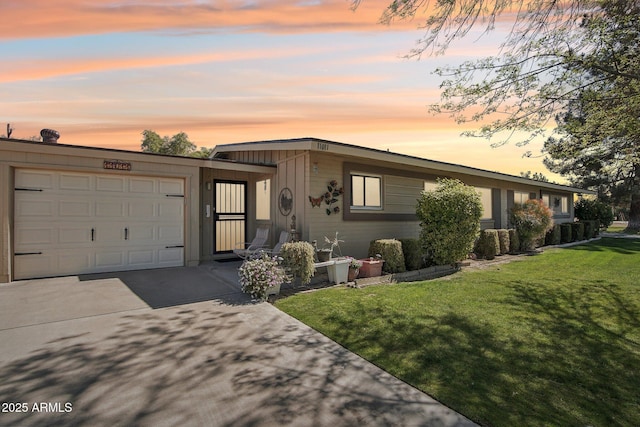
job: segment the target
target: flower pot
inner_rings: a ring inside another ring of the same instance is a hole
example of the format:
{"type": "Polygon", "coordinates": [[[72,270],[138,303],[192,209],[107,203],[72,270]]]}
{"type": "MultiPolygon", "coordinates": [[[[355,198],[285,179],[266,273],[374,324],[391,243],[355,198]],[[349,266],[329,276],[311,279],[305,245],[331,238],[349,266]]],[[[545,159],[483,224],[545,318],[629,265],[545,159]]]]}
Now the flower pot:
{"type": "Polygon", "coordinates": [[[328,277],[330,282],[337,284],[344,283],[348,283],[348,273],[350,269],[349,267],[351,260],[346,258],[337,258],[332,260],[333,263],[327,267],[328,277]]]}
{"type": "Polygon", "coordinates": [[[330,260],[332,255],[332,251],[328,249],[321,249],[317,251],[317,257],[319,262],[325,262],[330,260]]]}
{"type": "Polygon", "coordinates": [[[266,297],[268,297],[270,295],[279,295],[281,287],[281,286],[280,282],[279,284],[267,288],[266,293],[266,297]]]}
{"type": "Polygon", "coordinates": [[[359,272],[359,269],[349,268],[348,275],[348,281],[351,282],[355,280],[358,276],[359,272]]]}
{"type": "Polygon", "coordinates": [[[360,268],[359,277],[365,278],[368,277],[374,277],[381,276],[382,272],[382,266],[384,262],[383,260],[371,259],[361,259],[362,267],[360,268]]]}

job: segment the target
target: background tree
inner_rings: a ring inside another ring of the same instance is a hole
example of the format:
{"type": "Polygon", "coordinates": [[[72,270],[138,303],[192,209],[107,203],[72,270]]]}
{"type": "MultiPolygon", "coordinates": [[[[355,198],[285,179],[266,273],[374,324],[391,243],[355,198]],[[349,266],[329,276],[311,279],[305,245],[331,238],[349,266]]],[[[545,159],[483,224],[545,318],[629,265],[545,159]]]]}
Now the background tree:
{"type": "Polygon", "coordinates": [[[524,172],[520,172],[520,176],[524,178],[533,180],[541,182],[549,182],[549,180],[544,174],[537,172],[532,173],[531,171],[528,171],[524,172]]]}
{"type": "MultiPolygon", "coordinates": [[[[436,74],[442,77],[440,102],[430,107],[434,113],[447,113],[460,123],[472,121],[487,123],[466,134],[490,138],[500,136],[494,146],[504,144],[519,131],[527,135],[515,144],[523,145],[540,136],[559,113],[569,112],[576,100],[589,101],[585,106],[594,125],[601,119],[607,124],[594,135],[593,147],[610,145],[606,151],[613,153],[611,167],[622,157],[633,157],[628,148],[637,143],[638,105],[640,94],[640,3],[636,0],[571,0],[564,2],[552,0],[455,0],[431,2],[423,0],[393,0],[382,16],[382,22],[389,23],[396,19],[414,18],[418,14],[425,14],[425,35],[408,56],[443,53],[452,42],[465,36],[473,27],[483,27],[488,32],[494,29],[498,18],[506,14],[516,15],[509,37],[501,45],[500,55],[466,62],[460,66],[437,69],[436,74]]],[[[629,193],[630,206],[629,227],[640,229],[640,188],[637,169],[629,193]]],[[[559,171],[561,162],[572,163],[571,152],[583,143],[578,134],[564,139],[564,150],[556,150],[554,160],[559,171]]],[[[361,0],[353,0],[356,8],[361,0]]]]}
{"type": "Polygon", "coordinates": [[[183,132],[176,134],[171,137],[167,136],[161,137],[155,132],[151,130],[144,130],[142,133],[143,137],[141,145],[141,151],[146,152],[169,155],[197,157],[202,158],[209,157],[213,149],[202,147],[196,152],[197,147],[189,138],[187,134],[183,132]]]}

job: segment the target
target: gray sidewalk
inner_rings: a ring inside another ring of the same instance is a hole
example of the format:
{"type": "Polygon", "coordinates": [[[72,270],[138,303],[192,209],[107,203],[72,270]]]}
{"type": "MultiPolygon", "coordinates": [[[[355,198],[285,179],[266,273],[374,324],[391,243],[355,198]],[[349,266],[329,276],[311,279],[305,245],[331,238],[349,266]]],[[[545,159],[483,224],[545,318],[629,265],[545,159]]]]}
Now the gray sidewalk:
{"type": "Polygon", "coordinates": [[[20,413],[0,413],[0,425],[183,426],[265,426],[288,425],[311,426],[465,426],[473,423],[424,394],[391,376],[267,303],[254,304],[238,290],[234,266],[212,265],[202,267],[26,281],[0,286],[0,397],[3,402],[27,403],[27,411],[20,413]],[[48,412],[34,412],[43,402],[48,412]]]}

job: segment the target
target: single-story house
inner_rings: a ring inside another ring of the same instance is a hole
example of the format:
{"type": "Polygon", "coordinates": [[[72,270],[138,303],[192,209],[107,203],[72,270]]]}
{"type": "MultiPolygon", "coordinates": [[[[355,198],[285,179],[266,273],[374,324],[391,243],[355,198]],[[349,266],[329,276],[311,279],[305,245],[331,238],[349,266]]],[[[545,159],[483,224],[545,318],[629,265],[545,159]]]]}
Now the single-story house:
{"type": "Polygon", "coordinates": [[[188,158],[120,150],[0,138],[0,282],[32,278],[176,266],[190,266],[229,255],[237,243],[249,241],[259,227],[269,227],[271,243],[275,243],[281,231],[294,229],[293,238],[317,242],[322,246],[325,236],[333,238],[338,231],[343,255],[366,256],[370,239],[416,237],[419,225],[415,215],[415,203],[422,190],[434,187],[437,177],[457,178],[481,191],[484,208],[483,228],[507,227],[507,209],[515,203],[531,198],[541,198],[552,207],[556,222],[573,221],[573,194],[591,192],[561,185],[534,181],[514,176],[357,146],[312,138],[241,143],[217,146],[210,159],[188,158]]]}

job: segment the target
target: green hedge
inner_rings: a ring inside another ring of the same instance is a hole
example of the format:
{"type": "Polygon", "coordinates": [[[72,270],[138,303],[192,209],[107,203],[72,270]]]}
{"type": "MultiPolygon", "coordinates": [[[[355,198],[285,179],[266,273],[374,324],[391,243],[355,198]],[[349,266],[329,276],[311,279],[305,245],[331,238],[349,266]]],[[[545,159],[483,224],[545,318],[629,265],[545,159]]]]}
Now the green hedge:
{"type": "Polygon", "coordinates": [[[572,228],[572,227],[571,223],[562,223],[564,224],[560,224],[561,228],[561,243],[569,243],[573,241],[572,228]]]}
{"type": "Polygon", "coordinates": [[[394,273],[406,271],[405,266],[405,261],[402,249],[402,245],[400,241],[395,239],[380,239],[371,241],[368,253],[369,257],[374,257],[379,253],[384,261],[383,271],[387,273],[394,273]]]}
{"type": "Polygon", "coordinates": [[[584,223],[580,222],[575,222],[571,224],[572,228],[572,237],[573,241],[580,241],[584,240],[584,223]]]}
{"type": "Polygon", "coordinates": [[[417,270],[423,267],[423,255],[421,246],[419,240],[416,238],[406,238],[398,240],[401,242],[402,250],[404,257],[406,270],[411,271],[417,270]]]}
{"type": "Polygon", "coordinates": [[[591,239],[597,236],[599,232],[599,221],[597,220],[583,220],[585,221],[580,221],[585,224],[584,225],[585,229],[584,230],[585,239],[591,239]]]}
{"type": "Polygon", "coordinates": [[[509,253],[513,253],[513,254],[521,252],[520,251],[520,243],[519,236],[516,230],[514,229],[508,229],[508,231],[510,242],[510,246],[509,253]]]}
{"type": "Polygon", "coordinates": [[[498,236],[500,248],[500,255],[504,255],[509,253],[510,251],[510,242],[509,231],[506,229],[498,229],[498,236]]]}
{"type": "Polygon", "coordinates": [[[498,230],[494,229],[487,229],[485,230],[481,230],[478,240],[476,244],[476,250],[475,252],[477,256],[487,259],[493,259],[496,255],[500,254],[500,243],[499,239],[498,230]]]}
{"type": "Polygon", "coordinates": [[[561,232],[561,228],[560,224],[555,224],[552,229],[548,232],[547,233],[545,237],[545,245],[557,245],[561,244],[561,239],[562,237],[561,232]]]}

